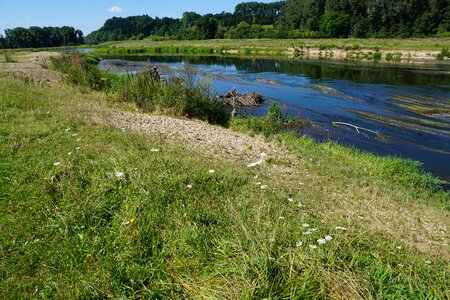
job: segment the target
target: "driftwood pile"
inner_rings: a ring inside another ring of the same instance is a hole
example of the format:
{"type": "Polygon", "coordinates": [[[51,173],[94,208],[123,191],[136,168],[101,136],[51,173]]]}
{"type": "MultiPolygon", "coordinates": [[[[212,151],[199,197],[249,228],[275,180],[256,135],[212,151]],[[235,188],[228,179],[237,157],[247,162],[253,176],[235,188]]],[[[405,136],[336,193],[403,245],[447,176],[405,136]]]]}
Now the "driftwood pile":
{"type": "Polygon", "coordinates": [[[236,89],[235,88],[230,91],[224,95],[220,96],[219,97],[221,102],[226,105],[233,107],[248,107],[257,106],[266,100],[264,98],[261,94],[254,92],[246,93],[242,94],[236,91],[236,89]]]}

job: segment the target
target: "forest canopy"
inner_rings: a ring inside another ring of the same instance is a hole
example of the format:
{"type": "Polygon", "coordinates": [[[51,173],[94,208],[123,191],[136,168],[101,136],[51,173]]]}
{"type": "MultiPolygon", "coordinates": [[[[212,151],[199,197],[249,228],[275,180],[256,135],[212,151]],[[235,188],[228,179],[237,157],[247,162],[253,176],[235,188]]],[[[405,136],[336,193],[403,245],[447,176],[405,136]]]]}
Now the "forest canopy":
{"type": "Polygon", "coordinates": [[[37,47],[70,45],[84,43],[95,44],[103,42],[145,38],[156,40],[169,39],[192,40],[196,39],[251,38],[345,38],[349,37],[362,38],[371,38],[443,36],[450,36],[450,11],[449,0],[365,0],[361,1],[347,0],[287,0],[269,3],[247,2],[238,4],[233,12],[201,15],[194,12],[186,12],[179,18],[157,17],[153,18],[147,15],[124,17],[114,17],[107,20],[101,28],[91,33],[84,39],[80,30],[76,30],[72,27],[38,27],[6,29],[4,38],[0,37],[0,47],[37,47]]]}
{"type": "Polygon", "coordinates": [[[5,30],[5,36],[0,35],[0,47],[5,48],[33,48],[46,47],[67,46],[83,44],[84,40],[82,31],[69,26],[57,27],[42,27],[33,26],[27,29],[20,27],[5,30]]]}
{"type": "Polygon", "coordinates": [[[147,15],[123,18],[115,17],[106,21],[103,27],[87,36],[86,41],[90,43],[131,39],[142,39],[148,37],[155,39],[196,39],[229,38],[289,38],[354,37],[358,38],[419,37],[431,36],[438,34],[447,35],[450,30],[450,9],[448,0],[367,0],[363,1],[345,0],[288,0],[269,3],[248,2],[237,5],[233,13],[224,12],[217,14],[200,15],[194,12],[185,12],[181,19],[163,18],[152,18],[147,15]]]}

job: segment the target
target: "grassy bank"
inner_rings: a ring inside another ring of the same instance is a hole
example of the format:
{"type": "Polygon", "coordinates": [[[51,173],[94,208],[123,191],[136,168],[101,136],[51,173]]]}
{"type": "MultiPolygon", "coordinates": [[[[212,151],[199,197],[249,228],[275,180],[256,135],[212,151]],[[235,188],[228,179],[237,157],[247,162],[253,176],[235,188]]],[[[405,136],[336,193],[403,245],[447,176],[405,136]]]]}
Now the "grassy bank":
{"type": "Polygon", "coordinates": [[[193,55],[242,55],[265,56],[284,56],[306,58],[361,60],[370,60],[391,62],[444,59],[447,57],[445,49],[450,48],[450,38],[425,38],[423,39],[301,39],[297,40],[269,39],[234,40],[210,40],[188,41],[131,41],[109,42],[99,45],[95,52],[99,54],[126,55],[164,54],[193,55]]]}
{"type": "MultiPolygon", "coordinates": [[[[407,299],[446,299],[448,290],[448,194],[436,189],[436,179],[421,172],[418,164],[409,161],[380,157],[356,151],[331,143],[319,144],[306,137],[300,139],[288,134],[272,135],[274,146],[287,148],[289,155],[270,153],[261,165],[251,168],[245,162],[233,156],[221,159],[206,152],[197,152],[179,143],[171,143],[163,136],[124,131],[111,125],[99,125],[97,118],[111,108],[106,105],[103,94],[62,85],[52,87],[28,84],[0,73],[0,200],[2,213],[0,217],[0,299],[27,298],[156,298],[160,299],[205,298],[308,298],[356,299],[360,298],[407,299]]],[[[249,126],[233,120],[232,126],[237,130],[247,131],[249,126]]]]}

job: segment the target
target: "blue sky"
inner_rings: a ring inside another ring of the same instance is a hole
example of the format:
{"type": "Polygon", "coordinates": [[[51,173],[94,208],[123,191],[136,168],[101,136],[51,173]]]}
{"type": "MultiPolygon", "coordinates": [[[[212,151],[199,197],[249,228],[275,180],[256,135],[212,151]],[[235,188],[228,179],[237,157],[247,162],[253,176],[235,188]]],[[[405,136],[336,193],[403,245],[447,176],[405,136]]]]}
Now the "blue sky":
{"type": "MultiPolygon", "coordinates": [[[[236,4],[244,2],[249,2],[251,0],[119,0],[115,1],[105,0],[77,0],[73,1],[61,0],[0,0],[0,34],[3,34],[6,28],[37,26],[72,26],[77,29],[81,29],[85,35],[101,27],[105,20],[114,16],[119,16],[123,17],[137,15],[147,14],[152,17],[166,17],[180,18],[185,11],[194,11],[200,14],[213,13],[217,13],[223,11],[232,12],[236,4]]],[[[258,2],[272,2],[275,0],[258,0],[258,2]]]]}

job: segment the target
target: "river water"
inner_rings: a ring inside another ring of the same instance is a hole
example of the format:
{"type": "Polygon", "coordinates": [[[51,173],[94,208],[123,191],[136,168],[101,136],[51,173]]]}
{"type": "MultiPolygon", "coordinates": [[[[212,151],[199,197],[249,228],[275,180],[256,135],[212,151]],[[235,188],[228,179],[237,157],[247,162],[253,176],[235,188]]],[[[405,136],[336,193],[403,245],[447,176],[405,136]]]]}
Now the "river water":
{"type": "MultiPolygon", "coordinates": [[[[158,66],[163,75],[186,64],[196,67],[202,75],[210,77],[212,86],[221,95],[234,88],[241,92],[255,91],[284,105],[288,113],[294,115],[299,113],[316,124],[302,132],[320,141],[329,140],[379,154],[403,157],[421,161],[425,169],[450,182],[450,66],[448,62],[418,65],[409,65],[296,60],[288,59],[267,59],[202,56],[145,56],[127,57],[110,57],[102,59],[99,67],[123,73],[134,73],[150,66],[158,66]],[[357,131],[351,126],[333,126],[333,122],[343,122],[380,132],[383,138],[364,130],[357,131]]],[[[240,114],[263,115],[271,102],[267,102],[259,107],[241,110],[240,114]]]]}

